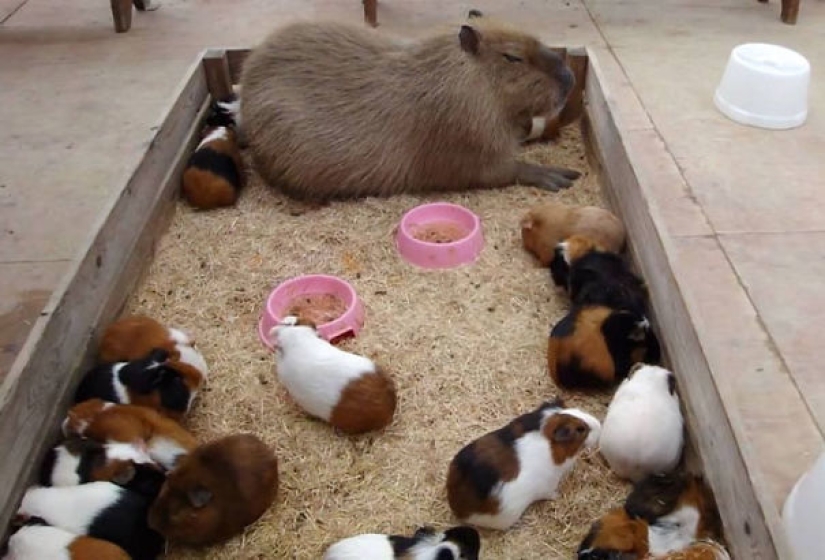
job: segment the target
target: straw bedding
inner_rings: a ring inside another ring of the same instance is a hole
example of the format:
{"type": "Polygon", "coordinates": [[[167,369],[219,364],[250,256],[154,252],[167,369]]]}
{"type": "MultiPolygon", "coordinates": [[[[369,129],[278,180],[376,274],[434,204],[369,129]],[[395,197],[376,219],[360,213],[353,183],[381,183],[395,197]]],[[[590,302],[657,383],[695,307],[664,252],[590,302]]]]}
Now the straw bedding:
{"type": "MultiPolygon", "coordinates": [[[[226,544],[198,551],[171,546],[168,558],[319,559],[327,546],[338,539],[364,532],[410,534],[422,523],[444,528],[458,523],[449,512],[444,485],[449,461],[463,445],[562,392],[555,388],[545,369],[548,328],[565,314],[568,302],[553,288],[549,275],[521,247],[519,221],[528,206],[553,198],[575,204],[603,204],[597,176],[589,170],[579,129],[569,126],[558,143],[527,148],[525,158],[586,171],[572,189],[556,195],[525,186],[432,197],[407,196],[336,203],[316,209],[292,202],[254,177],[235,208],[198,214],[181,203],[146,278],[128,307],[193,333],[213,372],[186,424],[202,442],[235,432],[253,432],[275,448],[280,462],[279,497],[269,512],[243,535],[226,544]],[[329,273],[349,279],[363,300],[367,311],[365,328],[357,338],[343,342],[346,349],[372,357],[393,375],[400,393],[395,422],[383,432],[357,437],[338,436],[328,425],[304,416],[277,381],[273,358],[258,340],[256,326],[265,297],[278,282],[304,273],[329,273]],[[482,217],[486,245],[480,259],[472,266],[446,271],[421,271],[400,260],[394,247],[393,232],[403,212],[424,201],[444,200],[464,205],[482,217]]],[[[597,453],[586,454],[562,486],[559,499],[533,505],[509,532],[482,531],[482,559],[570,559],[592,520],[622,501],[629,488],[610,473],[597,453]]],[[[567,395],[567,402],[603,419],[610,395],[567,395]]]]}

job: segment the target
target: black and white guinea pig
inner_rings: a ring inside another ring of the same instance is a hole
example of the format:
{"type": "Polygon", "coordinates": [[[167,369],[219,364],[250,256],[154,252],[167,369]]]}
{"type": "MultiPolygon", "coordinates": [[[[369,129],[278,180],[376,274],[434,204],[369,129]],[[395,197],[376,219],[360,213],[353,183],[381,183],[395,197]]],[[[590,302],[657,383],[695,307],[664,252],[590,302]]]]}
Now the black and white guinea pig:
{"type": "Polygon", "coordinates": [[[633,273],[621,255],[604,250],[591,239],[580,235],[574,235],[557,244],[550,266],[551,275],[555,284],[566,289],[573,304],[580,305],[602,305],[619,310],[626,310],[642,315],[646,314],[647,304],[647,289],[643,280],[633,273]]]}
{"type": "Polygon", "coordinates": [[[29,520],[24,526],[12,534],[8,542],[8,554],[2,558],[6,560],[130,560],[130,556],[119,546],[104,540],[86,536],[79,536],[60,528],[49,526],[42,519],[34,517],[29,520]]]}
{"type": "Polygon", "coordinates": [[[464,522],[483,527],[504,530],[516,523],[526,509],[535,501],[556,498],[559,483],[573,467],[580,452],[595,445],[599,439],[600,424],[596,418],[578,409],[566,408],[560,399],[544,403],[534,411],[518,417],[505,426],[474,441],[463,448],[450,463],[447,480],[448,503],[456,517],[464,522]]]}
{"type": "Polygon", "coordinates": [[[392,422],[395,412],[397,400],[395,384],[390,376],[368,358],[339,349],[321,337],[313,325],[300,321],[291,315],[271,329],[270,337],[276,350],[276,366],[278,378],[298,405],[312,416],[325,420],[341,431],[352,435],[384,428],[392,422]]]}
{"type": "Polygon", "coordinates": [[[188,411],[203,381],[203,377],[198,370],[186,363],[169,361],[169,351],[157,347],[144,357],[127,362],[101,364],[91,369],[84,377],[75,394],[75,403],[95,398],[119,404],[132,404],[153,409],[176,420],[180,421],[188,411]]]}
{"type": "Polygon", "coordinates": [[[478,560],[481,544],[478,532],[473,528],[465,526],[457,526],[442,532],[437,532],[431,527],[420,527],[412,537],[378,534],[363,534],[341,540],[329,547],[322,560],[391,560],[395,559],[418,560],[478,560]]]}
{"type": "Polygon", "coordinates": [[[77,535],[84,535],[108,541],[120,547],[135,560],[155,560],[163,548],[164,539],[147,525],[147,515],[151,499],[108,482],[92,482],[78,486],[62,487],[32,487],[26,491],[17,514],[20,518],[40,517],[47,524],[77,535]]]}
{"type": "Polygon", "coordinates": [[[157,496],[165,480],[165,473],[149,456],[145,451],[130,443],[113,443],[103,444],[87,438],[71,437],[59,445],[52,448],[47,454],[41,466],[39,483],[43,486],[72,486],[99,481],[108,481],[148,497],[153,498],[157,496]]]}
{"type": "Polygon", "coordinates": [[[676,380],[673,373],[662,367],[638,363],[618,388],[608,408],[603,424],[599,445],[601,453],[615,473],[622,478],[638,481],[650,474],[669,472],[676,468],[681,457],[684,443],[684,423],[676,390],[676,380]]]}
{"type": "Polygon", "coordinates": [[[234,205],[245,182],[244,169],[240,153],[237,126],[239,103],[236,99],[213,103],[211,113],[207,120],[203,139],[190,157],[182,177],[182,192],[185,199],[195,208],[205,210],[234,205]]]}
{"type": "Polygon", "coordinates": [[[634,364],[639,362],[658,363],[661,357],[659,342],[646,317],[630,311],[616,310],[603,306],[577,305],[551,329],[547,354],[548,370],[556,385],[567,388],[599,388],[611,386],[625,378],[634,364]]]}

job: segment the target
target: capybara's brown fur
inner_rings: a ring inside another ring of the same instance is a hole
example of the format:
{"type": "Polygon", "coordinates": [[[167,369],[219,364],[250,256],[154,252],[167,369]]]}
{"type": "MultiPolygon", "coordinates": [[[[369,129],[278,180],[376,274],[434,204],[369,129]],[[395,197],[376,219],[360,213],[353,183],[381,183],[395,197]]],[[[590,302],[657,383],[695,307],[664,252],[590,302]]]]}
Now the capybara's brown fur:
{"type": "Polygon", "coordinates": [[[396,389],[392,378],[379,368],[375,372],[367,373],[349,382],[342,391],[338,401],[331,413],[330,422],[333,426],[348,434],[358,434],[384,428],[392,422],[396,407],[396,389]]]}
{"type": "Polygon", "coordinates": [[[590,239],[605,250],[619,254],[624,248],[626,236],[625,228],[619,219],[607,209],[591,206],[571,206],[556,202],[547,202],[533,207],[525,214],[520,223],[524,248],[536,256],[542,266],[548,266],[554,257],[554,252],[557,244],[573,235],[580,235],[590,239]]]}
{"type": "Polygon", "coordinates": [[[274,452],[255,436],[247,434],[235,434],[202,445],[186,456],[168,476],[149,513],[148,521],[150,526],[170,540],[191,545],[205,545],[224,541],[241,532],[245,527],[258,519],[270,506],[276,497],[278,482],[278,464],[274,452]]]}
{"type": "Polygon", "coordinates": [[[562,109],[576,79],[561,57],[533,37],[481,19],[416,42],[394,40],[363,27],[331,22],[296,22],[273,32],[245,61],[241,82],[241,122],[254,165],[264,180],[294,197],[313,200],[498,187],[519,183],[552,190],[569,187],[580,173],[567,169],[540,166],[517,161],[521,142],[534,114],[552,117],[562,109]]]}

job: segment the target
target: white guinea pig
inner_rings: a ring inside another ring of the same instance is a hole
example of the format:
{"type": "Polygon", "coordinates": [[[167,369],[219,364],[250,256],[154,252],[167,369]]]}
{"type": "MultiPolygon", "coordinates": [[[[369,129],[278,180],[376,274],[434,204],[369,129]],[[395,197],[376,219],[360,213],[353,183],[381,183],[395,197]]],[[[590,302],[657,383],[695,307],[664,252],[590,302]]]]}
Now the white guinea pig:
{"type": "Polygon", "coordinates": [[[323,560],[392,560],[396,559],[419,560],[478,560],[481,540],[477,531],[471,527],[459,526],[448,529],[444,532],[437,532],[431,527],[420,527],[412,537],[377,534],[363,534],[344,539],[334,544],[326,551],[323,560]]]}
{"type": "Polygon", "coordinates": [[[147,516],[151,499],[108,482],[93,482],[77,486],[61,487],[32,487],[27,490],[17,514],[23,518],[38,517],[48,524],[78,535],[86,535],[111,542],[121,547],[135,560],[155,560],[163,548],[163,538],[147,525],[147,516]]]}
{"type": "Polygon", "coordinates": [[[52,527],[44,524],[33,524],[22,527],[9,538],[8,547],[8,554],[3,560],[129,560],[130,556],[122,549],[116,545],[107,541],[90,537],[77,535],[56,527],[52,527]]]}
{"type": "Polygon", "coordinates": [[[599,436],[600,425],[596,418],[577,409],[566,408],[560,399],[543,404],[532,412],[519,416],[501,429],[489,433],[464,447],[450,462],[447,480],[448,505],[459,520],[482,527],[505,530],[515,523],[534,501],[556,498],[558,486],[567,473],[572,469],[581,450],[595,446],[599,436]]]}
{"type": "Polygon", "coordinates": [[[278,378],[298,405],[311,415],[324,420],[346,433],[355,434],[380,429],[392,423],[396,405],[396,391],[392,379],[369,359],[337,348],[322,338],[312,324],[301,324],[296,317],[288,317],[270,331],[270,337],[276,350],[276,364],[278,378]]]}
{"type": "Polygon", "coordinates": [[[601,452],[614,472],[622,478],[638,481],[648,475],[671,471],[676,467],[681,457],[684,442],[683,421],[673,373],[662,367],[644,364],[639,364],[632,369],[628,378],[617,389],[604,420],[599,445],[601,452]]]}

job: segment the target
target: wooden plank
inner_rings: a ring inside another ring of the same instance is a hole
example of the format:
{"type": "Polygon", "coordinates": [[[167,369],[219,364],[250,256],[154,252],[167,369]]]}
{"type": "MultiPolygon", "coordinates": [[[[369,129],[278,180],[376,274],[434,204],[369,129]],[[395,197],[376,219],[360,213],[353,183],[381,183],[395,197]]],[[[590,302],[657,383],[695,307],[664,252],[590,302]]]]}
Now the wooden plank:
{"type": "Polygon", "coordinates": [[[645,199],[624,146],[621,133],[612,117],[613,105],[621,102],[601,80],[597,63],[591,55],[586,84],[587,110],[585,116],[585,128],[605,171],[604,175],[607,197],[627,227],[631,254],[638,268],[649,281],[654,324],[665,326],[658,329],[669,360],[678,380],[692,444],[697,449],[704,473],[714,493],[723,521],[727,540],[734,557],[749,560],[786,558],[784,542],[776,527],[768,522],[759,495],[759,489],[748,474],[748,464],[742,450],[735,411],[726,410],[675,277],[669,263],[669,256],[674,254],[657,223],[657,218],[645,199]]]}
{"type": "Polygon", "coordinates": [[[233,94],[232,83],[228,59],[224,50],[218,49],[208,49],[203,56],[203,66],[207,87],[212,99],[219,100],[225,100],[230,98],[233,94]]]}
{"type": "Polygon", "coordinates": [[[199,56],[177,90],[145,154],[129,174],[122,187],[112,198],[86,246],[46,306],[0,388],[0,447],[3,451],[3,468],[0,472],[0,526],[6,527],[54,437],[79,380],[88,365],[97,337],[97,328],[108,323],[119,313],[142,271],[150,262],[154,242],[162,234],[174,207],[182,162],[192,147],[208,102],[206,85],[199,56]]]}

